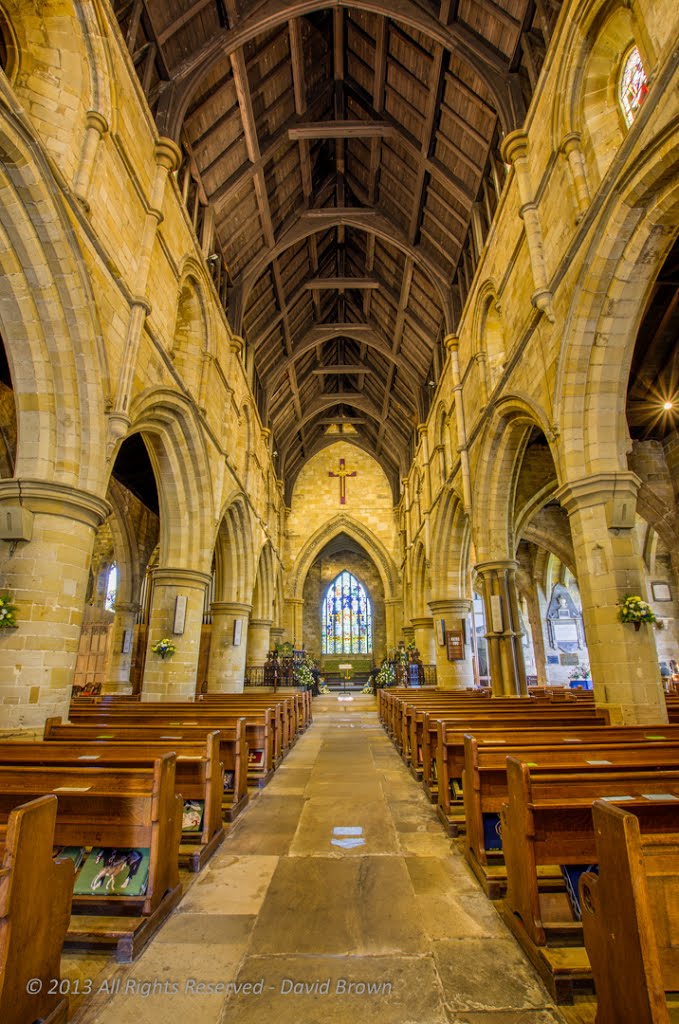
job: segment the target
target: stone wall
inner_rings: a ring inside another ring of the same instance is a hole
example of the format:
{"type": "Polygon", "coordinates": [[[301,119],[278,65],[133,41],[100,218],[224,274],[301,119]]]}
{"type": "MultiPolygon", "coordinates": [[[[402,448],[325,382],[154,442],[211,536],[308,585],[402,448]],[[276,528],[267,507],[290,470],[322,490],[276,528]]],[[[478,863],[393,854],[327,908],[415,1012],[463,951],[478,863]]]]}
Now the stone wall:
{"type": "MultiPolygon", "coordinates": [[[[307,575],[304,587],[304,629],[303,640],[305,649],[318,658],[321,654],[321,624],[322,604],[327,588],[340,572],[346,569],[365,587],[372,604],[373,644],[369,659],[379,665],[387,648],[384,588],[377,568],[368,556],[349,551],[344,551],[328,556],[321,555],[313,563],[307,575]]],[[[348,655],[344,660],[352,661],[348,655]]]]}

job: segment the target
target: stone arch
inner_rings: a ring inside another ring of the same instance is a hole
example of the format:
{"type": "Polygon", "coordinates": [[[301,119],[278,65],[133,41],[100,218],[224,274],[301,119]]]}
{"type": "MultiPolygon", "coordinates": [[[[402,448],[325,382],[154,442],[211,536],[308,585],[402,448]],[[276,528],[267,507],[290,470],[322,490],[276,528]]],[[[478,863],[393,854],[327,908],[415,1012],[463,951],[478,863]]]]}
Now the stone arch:
{"type": "Polygon", "coordinates": [[[477,298],[473,324],[473,343],[475,354],[481,363],[480,374],[487,394],[491,394],[503,374],[507,357],[505,346],[505,336],[500,304],[495,285],[490,280],[481,285],[477,298]]]}
{"type": "Polygon", "coordinates": [[[259,556],[252,600],[252,619],[273,620],[275,599],[275,570],[273,549],[271,543],[267,540],[259,556]]]}
{"type": "Polygon", "coordinates": [[[185,396],[168,388],[158,387],[145,392],[133,400],[130,410],[131,424],[128,434],[140,433],[146,445],[156,479],[160,511],[160,565],[209,572],[212,549],[209,526],[214,520],[214,504],[211,475],[205,440],[194,408],[185,396]],[[186,523],[191,523],[191,530],[185,528],[186,523]]]}
{"type": "Polygon", "coordinates": [[[288,592],[291,599],[302,600],[305,579],[312,564],[327,544],[340,534],[344,533],[360,545],[374,562],[382,581],[386,602],[396,599],[398,586],[398,570],[389,553],[381,541],[363,524],[348,515],[340,513],[323,525],[310,537],[302,548],[288,577],[288,592]]]}
{"type": "Polygon", "coordinates": [[[185,269],[179,284],[174,331],[170,355],[179,374],[186,388],[200,404],[203,363],[209,352],[208,314],[203,287],[192,267],[185,269]]]}
{"type": "Polygon", "coordinates": [[[581,142],[591,193],[597,189],[628,132],[617,99],[617,88],[622,61],[633,43],[638,46],[647,72],[653,66],[654,56],[650,51],[650,42],[631,7],[616,0],[599,0],[593,3],[582,0],[571,13],[563,49],[563,62],[558,74],[552,120],[553,144],[557,152],[569,136],[581,142]]]}
{"type": "Polygon", "coordinates": [[[432,528],[431,587],[433,598],[439,600],[469,596],[469,566],[470,528],[468,518],[465,513],[461,496],[453,488],[446,488],[441,496],[432,528]]]}
{"type": "Polygon", "coordinates": [[[555,419],[562,431],[563,471],[572,480],[594,472],[627,470],[628,431],[625,411],[628,379],[636,339],[651,288],[676,237],[679,220],[679,144],[662,135],[647,146],[626,177],[627,189],[614,192],[601,215],[608,229],[596,235],[585,258],[563,329],[564,342],[559,358],[554,399],[555,419]]]}
{"type": "Polygon", "coordinates": [[[430,579],[430,569],[425,548],[423,542],[417,542],[410,560],[410,582],[408,606],[409,616],[411,620],[418,617],[425,617],[430,615],[429,603],[432,598],[430,579]]]}
{"type": "Polygon", "coordinates": [[[116,603],[130,604],[139,600],[145,567],[141,563],[139,546],[134,531],[134,526],[126,512],[123,487],[112,477],[106,495],[113,511],[108,521],[113,539],[116,565],[118,570],[116,603]]]}
{"type": "Polygon", "coordinates": [[[515,527],[513,513],[517,481],[523,453],[531,432],[536,426],[543,432],[548,440],[558,479],[559,475],[558,454],[553,443],[551,430],[544,411],[526,395],[509,395],[498,403],[485,430],[475,472],[473,531],[477,561],[482,562],[499,558],[513,559],[516,545],[515,527]]]}
{"type": "Polygon", "coordinates": [[[25,127],[4,106],[0,121],[0,327],[5,343],[15,393],[19,438],[15,476],[56,480],[102,495],[105,489],[105,424],[102,397],[109,389],[109,373],[94,298],[83,259],[76,243],[49,166],[41,148],[27,136],[25,127]],[[25,268],[40,267],[40,278],[30,277],[25,268]]]}
{"type": "Polygon", "coordinates": [[[44,4],[22,3],[13,5],[11,22],[19,54],[20,72],[14,79],[13,92],[37,130],[41,141],[68,181],[73,181],[80,159],[80,146],[64,145],[64,139],[72,140],[81,139],[87,112],[94,108],[93,83],[96,73],[92,65],[92,55],[86,40],[85,26],[77,11],[79,4],[57,4],[49,2],[44,4]],[[44,116],[47,84],[49,90],[47,99],[59,116],[44,116]],[[41,57],[52,52],[59,55],[59,61],[41,57]]]}
{"type": "Polygon", "coordinates": [[[236,492],[224,505],[221,512],[214,546],[215,576],[215,602],[251,604],[255,584],[254,533],[251,514],[246,496],[243,492],[236,492]]]}
{"type": "Polygon", "coordinates": [[[435,441],[436,449],[438,453],[438,474],[442,485],[444,484],[452,468],[453,460],[450,432],[448,424],[448,411],[444,403],[440,402],[436,414],[435,441]]]}

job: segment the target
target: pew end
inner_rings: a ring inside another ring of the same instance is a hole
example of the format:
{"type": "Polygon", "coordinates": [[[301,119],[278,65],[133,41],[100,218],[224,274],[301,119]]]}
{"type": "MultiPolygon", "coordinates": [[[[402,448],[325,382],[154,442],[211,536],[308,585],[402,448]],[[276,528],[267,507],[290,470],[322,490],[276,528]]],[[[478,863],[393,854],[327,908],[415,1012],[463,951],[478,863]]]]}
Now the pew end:
{"type": "Polygon", "coordinates": [[[635,1024],[671,1024],[665,993],[679,990],[679,961],[676,942],[679,923],[679,814],[670,815],[672,832],[643,835],[636,814],[597,800],[592,807],[600,870],[599,877],[587,872],[581,877],[580,886],[585,944],[592,968],[597,996],[597,1024],[615,1024],[623,1019],[635,1020],[635,1024]]]}
{"type": "Polygon", "coordinates": [[[64,1024],[68,1011],[68,999],[53,988],[50,979],[59,979],[61,952],[69,922],[75,865],[69,859],[54,863],[52,854],[58,798],[45,795],[18,807],[10,813],[4,838],[5,842],[0,871],[0,1018],[4,1024],[21,1024],[39,1019],[44,1024],[64,1024]],[[27,982],[34,978],[41,980],[41,991],[34,994],[26,991],[27,982]]]}

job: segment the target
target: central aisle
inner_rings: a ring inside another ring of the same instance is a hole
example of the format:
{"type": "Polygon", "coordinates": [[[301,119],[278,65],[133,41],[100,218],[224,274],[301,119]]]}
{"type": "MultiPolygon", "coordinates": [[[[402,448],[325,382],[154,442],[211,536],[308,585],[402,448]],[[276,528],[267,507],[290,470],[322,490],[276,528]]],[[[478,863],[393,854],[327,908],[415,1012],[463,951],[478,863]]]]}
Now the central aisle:
{"type": "Polygon", "coordinates": [[[378,722],[373,698],[360,696],[345,704],[332,695],[314,700],[314,722],[277,771],[272,781],[230,831],[221,850],[191,887],[180,906],[138,962],[113,973],[121,980],[120,993],[107,1000],[99,994],[77,1019],[105,1024],[174,1024],[192,1019],[205,1024],[232,1021],[242,1024],[345,1024],[363,1017],[379,1024],[554,1024],[563,1020],[444,832],[419,786],[411,778],[378,722]],[[199,994],[199,984],[253,983],[254,992],[199,994]],[[157,983],[150,995],[141,982],[157,983]]]}

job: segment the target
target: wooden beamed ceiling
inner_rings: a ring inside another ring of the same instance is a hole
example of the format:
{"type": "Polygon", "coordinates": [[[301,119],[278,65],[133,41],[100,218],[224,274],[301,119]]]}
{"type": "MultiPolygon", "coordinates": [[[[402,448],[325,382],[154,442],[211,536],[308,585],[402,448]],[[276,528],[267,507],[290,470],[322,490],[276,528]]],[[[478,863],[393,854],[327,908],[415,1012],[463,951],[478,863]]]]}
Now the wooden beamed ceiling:
{"type": "Polygon", "coordinates": [[[497,154],[500,136],[520,125],[558,15],[561,0],[335,0],[325,3],[301,0],[128,0],[117,4],[118,17],[162,134],[170,134],[183,145],[197,200],[212,208],[214,231],[208,247],[219,254],[228,278],[228,316],[253,356],[260,414],[272,430],[288,492],[306,458],[336,437],[333,422],[352,423],[352,438],[381,461],[396,489],[413,451],[414,426],[422,419],[444,356],[443,337],[455,324],[499,198],[505,171],[497,154]]]}

